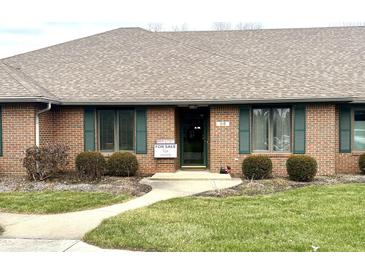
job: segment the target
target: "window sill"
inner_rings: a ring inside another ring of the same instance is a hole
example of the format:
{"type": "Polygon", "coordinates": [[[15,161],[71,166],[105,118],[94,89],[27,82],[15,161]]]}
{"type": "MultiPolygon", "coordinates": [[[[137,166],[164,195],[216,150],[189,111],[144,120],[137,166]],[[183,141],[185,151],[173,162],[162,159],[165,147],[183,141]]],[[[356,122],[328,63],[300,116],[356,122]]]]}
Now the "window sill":
{"type": "Polygon", "coordinates": [[[287,158],[293,155],[291,154],[293,153],[287,152],[279,153],[277,152],[253,152],[252,155],[263,155],[274,158],[287,158]]]}
{"type": "Polygon", "coordinates": [[[135,154],[135,151],[133,150],[122,150],[120,151],[106,152],[107,151],[102,152],[104,151],[98,151],[105,157],[110,157],[113,153],[118,152],[129,152],[133,154],[135,154]]]}
{"type": "Polygon", "coordinates": [[[350,155],[355,156],[359,156],[365,153],[365,151],[354,151],[350,153],[352,154],[350,155]]]}

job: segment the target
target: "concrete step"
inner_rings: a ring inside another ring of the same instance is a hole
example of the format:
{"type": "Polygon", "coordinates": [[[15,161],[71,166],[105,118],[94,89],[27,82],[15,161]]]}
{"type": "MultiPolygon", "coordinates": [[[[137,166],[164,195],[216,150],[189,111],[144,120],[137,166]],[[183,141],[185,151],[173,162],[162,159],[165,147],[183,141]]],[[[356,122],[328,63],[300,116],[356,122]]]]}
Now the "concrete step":
{"type": "Polygon", "coordinates": [[[172,171],[171,173],[163,172],[154,174],[151,178],[151,180],[169,181],[180,180],[232,180],[231,176],[228,174],[226,174],[212,173],[208,171],[178,171],[173,173],[172,171]]]}

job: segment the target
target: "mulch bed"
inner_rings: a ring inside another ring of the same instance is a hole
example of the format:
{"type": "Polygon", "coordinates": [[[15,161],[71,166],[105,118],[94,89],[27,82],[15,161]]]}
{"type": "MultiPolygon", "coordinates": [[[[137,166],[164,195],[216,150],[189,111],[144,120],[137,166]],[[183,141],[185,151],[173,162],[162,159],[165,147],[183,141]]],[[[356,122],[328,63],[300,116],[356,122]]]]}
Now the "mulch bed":
{"type": "Polygon", "coordinates": [[[5,192],[24,191],[28,192],[33,191],[74,191],[97,192],[108,192],[116,194],[128,194],[134,196],[141,196],[152,190],[151,186],[145,184],[139,183],[142,177],[117,177],[105,176],[99,181],[81,181],[73,174],[61,174],[55,178],[44,181],[30,181],[24,176],[0,176],[0,192],[5,192]]]}
{"type": "Polygon", "coordinates": [[[262,180],[258,180],[252,181],[243,179],[241,184],[231,188],[218,190],[210,191],[195,195],[195,196],[206,197],[222,197],[235,196],[248,195],[250,196],[264,194],[268,194],[276,192],[283,191],[295,188],[307,186],[312,185],[328,185],[344,183],[365,183],[365,175],[347,175],[325,176],[317,176],[313,182],[299,182],[291,181],[287,178],[280,177],[262,180]]]}

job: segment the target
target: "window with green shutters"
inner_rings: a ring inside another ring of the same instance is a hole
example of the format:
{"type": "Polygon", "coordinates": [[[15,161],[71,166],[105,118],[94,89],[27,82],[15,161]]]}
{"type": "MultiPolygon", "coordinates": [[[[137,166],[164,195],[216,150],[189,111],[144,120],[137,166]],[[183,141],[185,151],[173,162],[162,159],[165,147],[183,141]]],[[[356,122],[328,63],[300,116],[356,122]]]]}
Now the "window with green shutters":
{"type": "Polygon", "coordinates": [[[254,152],[268,152],[273,153],[282,152],[305,153],[305,140],[306,124],[305,117],[306,113],[304,104],[301,104],[290,107],[280,106],[275,107],[267,106],[263,107],[255,106],[241,106],[239,114],[239,153],[244,154],[254,152]]]}
{"type": "Polygon", "coordinates": [[[135,109],[101,109],[97,111],[98,115],[98,138],[99,150],[104,152],[123,151],[133,151],[135,147],[135,109]]]}
{"type": "Polygon", "coordinates": [[[254,107],[252,110],[252,151],[257,152],[271,152],[275,153],[280,152],[290,152],[291,148],[291,109],[288,107],[254,107]]]}
{"type": "Polygon", "coordinates": [[[147,153],[147,117],[146,110],[143,108],[131,109],[133,108],[113,108],[99,109],[88,107],[85,108],[84,123],[84,137],[85,151],[99,150],[103,152],[126,151],[134,151],[137,153],[147,153]]]}

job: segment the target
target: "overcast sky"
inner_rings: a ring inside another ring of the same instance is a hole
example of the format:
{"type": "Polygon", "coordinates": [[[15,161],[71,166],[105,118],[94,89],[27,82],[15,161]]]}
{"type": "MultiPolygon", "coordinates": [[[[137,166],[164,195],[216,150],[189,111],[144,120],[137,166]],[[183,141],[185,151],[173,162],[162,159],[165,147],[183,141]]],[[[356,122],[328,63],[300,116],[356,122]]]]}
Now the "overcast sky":
{"type": "Polygon", "coordinates": [[[274,0],[243,0],[239,1],[229,0],[178,0],[104,0],[100,1],[80,0],[0,0],[0,58],[51,45],[115,28],[137,26],[147,28],[149,23],[161,23],[164,30],[171,30],[173,26],[180,26],[184,24],[190,30],[211,30],[214,22],[230,22],[233,27],[240,22],[257,22],[262,24],[263,28],[319,27],[325,27],[339,25],[346,23],[358,23],[365,22],[365,0],[274,0]]]}

